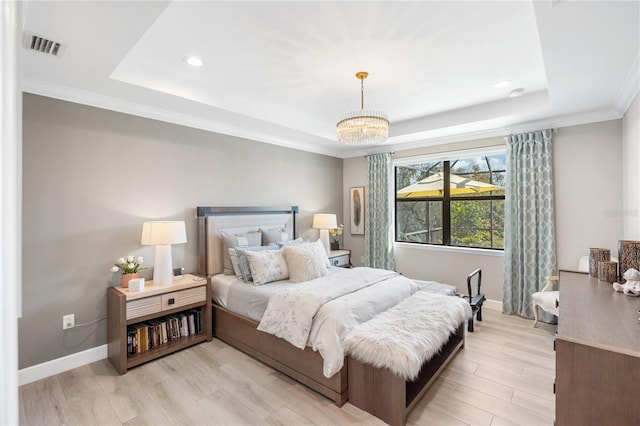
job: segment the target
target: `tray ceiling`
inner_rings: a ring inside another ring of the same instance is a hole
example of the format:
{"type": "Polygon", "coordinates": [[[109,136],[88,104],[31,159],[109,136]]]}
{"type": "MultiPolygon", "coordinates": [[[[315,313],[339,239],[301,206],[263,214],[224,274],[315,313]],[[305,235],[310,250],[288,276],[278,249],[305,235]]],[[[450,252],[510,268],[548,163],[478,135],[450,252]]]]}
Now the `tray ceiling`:
{"type": "Polygon", "coordinates": [[[443,143],[449,141],[506,134],[511,132],[584,123],[621,117],[638,89],[639,3],[622,1],[404,2],[219,2],[215,1],[133,2],[29,2],[25,6],[25,30],[64,44],[59,57],[23,50],[23,83],[26,91],[266,142],[341,157],[443,143]],[[359,107],[360,85],[354,74],[362,70],[370,72],[365,84],[365,107],[387,111],[391,122],[389,141],[378,147],[342,146],[337,141],[335,123],[341,113],[359,107]],[[191,54],[200,57],[205,65],[195,69],[182,60],[191,54]],[[511,80],[508,87],[494,88],[494,82],[511,80]],[[522,97],[508,97],[512,90],[522,88],[522,97]]]}

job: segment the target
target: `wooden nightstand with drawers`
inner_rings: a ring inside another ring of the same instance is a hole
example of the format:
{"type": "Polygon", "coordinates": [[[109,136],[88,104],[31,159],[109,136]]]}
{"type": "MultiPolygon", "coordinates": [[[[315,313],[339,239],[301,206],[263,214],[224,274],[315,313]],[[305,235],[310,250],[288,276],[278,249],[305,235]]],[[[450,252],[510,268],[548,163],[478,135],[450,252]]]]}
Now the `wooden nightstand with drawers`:
{"type": "Polygon", "coordinates": [[[332,266],[347,268],[351,268],[352,266],[350,259],[350,250],[346,250],[331,250],[329,255],[329,259],[332,266]]]}
{"type": "Polygon", "coordinates": [[[212,341],[211,292],[208,279],[201,279],[193,275],[186,274],[169,285],[154,285],[152,281],[146,282],[144,290],[139,292],[130,292],[128,288],[110,287],[107,291],[108,315],[108,358],[120,375],[126,373],[127,369],[143,363],[202,342],[212,341]]]}

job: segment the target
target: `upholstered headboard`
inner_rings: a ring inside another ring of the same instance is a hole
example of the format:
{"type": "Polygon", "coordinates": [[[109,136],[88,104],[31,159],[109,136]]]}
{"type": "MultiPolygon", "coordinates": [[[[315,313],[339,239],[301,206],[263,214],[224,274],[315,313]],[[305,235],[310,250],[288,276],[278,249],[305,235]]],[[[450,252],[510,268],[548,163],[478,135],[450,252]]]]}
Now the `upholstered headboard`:
{"type": "Polygon", "coordinates": [[[231,234],[255,231],[259,229],[272,229],[278,227],[285,228],[292,237],[297,238],[296,215],[298,211],[297,205],[289,208],[250,207],[197,207],[198,235],[198,274],[210,276],[223,271],[221,230],[231,234]]]}

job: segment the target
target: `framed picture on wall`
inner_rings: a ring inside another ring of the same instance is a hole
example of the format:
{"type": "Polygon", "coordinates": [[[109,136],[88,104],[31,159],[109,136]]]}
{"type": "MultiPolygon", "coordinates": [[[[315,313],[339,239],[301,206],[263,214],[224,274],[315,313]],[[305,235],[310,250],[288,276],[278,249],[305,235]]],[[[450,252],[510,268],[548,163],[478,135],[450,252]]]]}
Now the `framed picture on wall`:
{"type": "Polygon", "coordinates": [[[353,235],[364,235],[365,223],[365,198],[364,187],[354,187],[350,189],[349,199],[350,201],[350,233],[353,235]]]}

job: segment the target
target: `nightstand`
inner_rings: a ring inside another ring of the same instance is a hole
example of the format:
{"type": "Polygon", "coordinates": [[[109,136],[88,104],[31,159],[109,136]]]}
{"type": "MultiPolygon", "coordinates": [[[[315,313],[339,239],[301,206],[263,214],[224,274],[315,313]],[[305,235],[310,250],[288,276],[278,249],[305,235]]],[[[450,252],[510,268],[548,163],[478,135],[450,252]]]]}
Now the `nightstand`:
{"type": "Polygon", "coordinates": [[[202,342],[212,340],[211,296],[209,280],[187,274],[168,285],[154,285],[152,281],[146,281],[144,291],[132,292],[127,288],[111,287],[107,289],[108,316],[108,359],[120,375],[124,374],[129,368],[202,342]]]}
{"type": "Polygon", "coordinates": [[[352,266],[350,259],[350,250],[346,250],[331,250],[328,257],[332,266],[347,268],[351,268],[352,266]]]}

